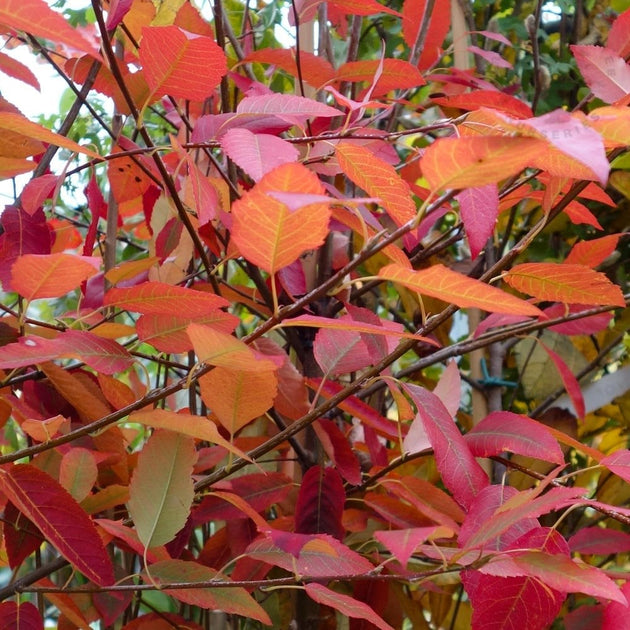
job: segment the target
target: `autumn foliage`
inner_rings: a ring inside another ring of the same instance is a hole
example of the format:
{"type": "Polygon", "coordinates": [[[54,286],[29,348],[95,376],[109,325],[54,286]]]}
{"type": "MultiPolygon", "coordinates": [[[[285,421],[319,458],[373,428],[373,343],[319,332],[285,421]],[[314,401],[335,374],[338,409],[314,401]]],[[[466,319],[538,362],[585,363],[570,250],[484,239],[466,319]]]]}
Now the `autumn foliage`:
{"type": "Polygon", "coordinates": [[[19,48],[53,68],[69,87],[58,115],[34,121],[22,115],[5,89],[0,100],[0,175],[16,193],[0,214],[0,511],[0,628],[36,630],[53,621],[60,628],[238,628],[463,629],[626,628],[630,617],[630,486],[628,340],[628,213],[630,194],[630,12],[623,2],[598,2],[548,30],[542,2],[326,0],[260,3],[126,0],[95,0],[80,10],[39,0],[6,0],[0,4],[0,71],[37,91],[39,79],[11,53],[19,48]]]}

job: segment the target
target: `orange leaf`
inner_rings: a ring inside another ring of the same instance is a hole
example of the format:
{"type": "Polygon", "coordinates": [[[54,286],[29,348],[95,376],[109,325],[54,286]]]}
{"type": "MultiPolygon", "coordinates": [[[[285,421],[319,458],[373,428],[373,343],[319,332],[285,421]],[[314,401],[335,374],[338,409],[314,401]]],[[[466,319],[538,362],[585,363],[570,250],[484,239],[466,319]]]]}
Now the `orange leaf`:
{"type": "Polygon", "coordinates": [[[403,285],[412,290],[455,304],[460,307],[474,307],[490,312],[538,316],[542,313],[537,307],[499,289],[454,271],[440,264],[434,265],[430,268],[418,271],[413,271],[395,264],[391,264],[379,270],[380,277],[403,285]]]}
{"type": "Polygon", "coordinates": [[[578,264],[585,265],[589,267],[595,267],[603,262],[616,248],[619,240],[622,235],[618,233],[587,241],[581,241],[575,244],[564,261],[565,264],[578,264]]]}
{"type": "MultiPolygon", "coordinates": [[[[313,87],[318,88],[334,79],[335,71],[331,64],[324,58],[304,51],[300,51],[300,66],[302,78],[313,87]]],[[[280,48],[274,49],[268,48],[265,48],[249,53],[243,62],[254,62],[273,64],[295,77],[298,77],[295,48],[280,48]]]]}
{"type": "Polygon", "coordinates": [[[0,53],[0,70],[6,74],[27,84],[39,91],[41,89],[37,78],[27,66],[21,63],[12,57],[4,53],[0,53]]]}
{"type": "Polygon", "coordinates": [[[123,309],[150,315],[157,315],[177,313],[184,313],[190,317],[199,317],[207,315],[210,311],[229,306],[229,302],[218,295],[158,282],[146,282],[134,287],[128,288],[112,288],[106,294],[104,300],[104,306],[116,306],[123,309]]]}
{"type": "MultiPolygon", "coordinates": [[[[82,153],[94,158],[100,159],[100,154],[81,146],[73,141],[29,120],[25,117],[17,113],[9,112],[0,112],[0,129],[16,132],[24,135],[30,138],[55,145],[59,147],[65,148],[72,152],[82,153]]],[[[0,10],[0,22],[2,21],[0,10]]]]}
{"type": "Polygon", "coordinates": [[[236,337],[203,325],[192,323],[187,328],[187,332],[190,338],[199,361],[213,365],[249,372],[267,371],[276,367],[274,362],[266,359],[260,359],[252,349],[236,337]]]}
{"type": "Polygon", "coordinates": [[[277,377],[273,368],[265,371],[249,372],[223,367],[217,367],[209,373],[199,378],[202,399],[217,417],[222,426],[232,435],[239,431],[242,427],[261,415],[272,406],[277,392],[277,377]]]}
{"type": "Polygon", "coordinates": [[[41,255],[29,254],[19,257],[12,266],[12,288],[27,300],[44,298],[59,297],[78,287],[86,280],[98,272],[100,265],[100,259],[92,257],[79,256],[60,253],[58,254],[41,255]]]}
{"type": "Polygon", "coordinates": [[[380,198],[384,207],[399,227],[416,216],[416,208],[408,185],[390,164],[377,157],[370,151],[364,147],[353,143],[341,142],[335,148],[336,156],[342,169],[351,180],[371,196],[380,198]]]}
{"type": "Polygon", "coordinates": [[[15,177],[18,175],[34,170],[36,164],[32,161],[24,159],[6,157],[0,156],[0,179],[7,179],[15,177]]]}
{"type": "Polygon", "coordinates": [[[72,26],[58,13],[49,8],[46,2],[42,0],[4,0],[0,5],[0,23],[20,31],[25,31],[37,37],[41,37],[54,42],[63,43],[75,50],[80,50],[96,56],[95,48],[72,26]]]}
{"type": "Polygon", "coordinates": [[[328,233],[328,223],[331,212],[328,203],[307,201],[309,196],[323,196],[325,191],[317,176],[299,163],[289,163],[280,166],[263,176],[256,186],[232,205],[232,213],[234,217],[233,238],[243,256],[272,274],[294,262],[305,251],[319,247],[328,233]],[[305,203],[294,209],[282,201],[272,196],[272,192],[285,192],[305,197],[305,203]]]}
{"type": "Polygon", "coordinates": [[[532,138],[484,136],[466,136],[458,138],[441,138],[434,142],[426,151],[421,162],[422,173],[434,191],[448,188],[455,189],[480,186],[491,183],[495,183],[517,173],[530,164],[550,147],[546,141],[532,138]]]}
{"type": "MultiPolygon", "coordinates": [[[[425,81],[417,68],[406,61],[399,59],[385,58],[383,62],[382,71],[372,93],[373,97],[382,96],[395,89],[404,89],[424,85],[425,81]]],[[[346,81],[355,82],[366,81],[372,83],[376,72],[380,64],[380,60],[361,61],[347,62],[339,67],[336,77],[337,81],[346,81]]]]}
{"type": "Polygon", "coordinates": [[[604,274],[596,271],[584,265],[577,264],[539,263],[524,263],[515,266],[504,276],[504,280],[515,289],[541,300],[557,301],[572,304],[625,306],[625,300],[620,288],[612,283],[604,274]]]}
{"type": "Polygon", "coordinates": [[[175,26],[143,27],[141,44],[139,54],[145,76],[155,98],[168,94],[174,97],[200,101],[211,95],[227,71],[225,54],[212,38],[188,33],[175,26]]]}
{"type": "Polygon", "coordinates": [[[129,421],[157,428],[165,429],[193,437],[220,446],[238,456],[248,461],[252,461],[246,454],[221,436],[217,427],[211,420],[205,417],[178,413],[161,409],[146,410],[136,411],[129,416],[129,421]]]}

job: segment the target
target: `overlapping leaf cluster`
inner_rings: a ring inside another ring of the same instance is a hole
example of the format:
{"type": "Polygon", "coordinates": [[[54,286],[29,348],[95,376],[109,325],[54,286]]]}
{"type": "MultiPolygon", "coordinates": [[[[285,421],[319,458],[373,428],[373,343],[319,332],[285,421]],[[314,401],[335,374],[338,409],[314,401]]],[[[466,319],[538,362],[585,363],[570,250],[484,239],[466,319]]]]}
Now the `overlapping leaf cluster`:
{"type": "MultiPolygon", "coordinates": [[[[1,627],[44,628],[42,612],[24,594],[42,593],[60,627],[212,627],[208,611],[228,616],[238,626],[319,627],[382,628],[546,628],[559,617],[571,629],[587,615],[593,627],[614,628],[630,612],[628,580],[630,451],[627,447],[627,222],[630,67],[630,11],[573,15],[573,24],[607,25],[595,43],[577,28],[547,38],[539,4],[531,16],[519,16],[497,3],[339,1],[290,3],[293,46],[276,41],[272,27],[287,27],[272,3],[255,13],[244,3],[215,0],[210,13],[191,2],[93,1],[80,26],[41,0],[9,1],[0,8],[3,38],[48,62],[69,83],[76,99],[55,131],[25,118],[6,98],[0,99],[0,173],[5,180],[31,172],[33,176],[0,216],[0,381],[2,550],[1,627]],[[580,70],[584,93],[554,109],[560,90],[545,83],[553,54],[580,70]],[[81,137],[81,107],[89,112],[96,137],[81,137]],[[319,26],[318,51],[307,37],[319,26]]],[[[28,68],[2,52],[0,70],[37,90],[37,79],[28,68]]]]}

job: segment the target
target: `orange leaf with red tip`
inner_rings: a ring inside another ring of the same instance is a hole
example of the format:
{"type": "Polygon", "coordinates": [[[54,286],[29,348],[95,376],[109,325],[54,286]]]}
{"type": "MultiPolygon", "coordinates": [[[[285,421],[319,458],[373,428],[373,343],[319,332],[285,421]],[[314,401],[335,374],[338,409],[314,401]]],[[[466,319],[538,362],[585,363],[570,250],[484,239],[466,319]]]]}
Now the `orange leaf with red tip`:
{"type": "Polygon", "coordinates": [[[381,269],[378,275],[382,278],[401,284],[414,291],[452,303],[463,308],[470,307],[479,308],[486,311],[513,314],[538,316],[542,313],[537,307],[499,289],[454,271],[440,264],[436,264],[427,269],[416,271],[407,269],[395,264],[391,264],[381,269]]]}
{"type": "MultiPolygon", "coordinates": [[[[382,71],[372,93],[373,97],[382,96],[395,89],[411,88],[424,85],[426,82],[416,67],[401,59],[385,58],[382,63],[382,71]]],[[[340,66],[337,71],[336,80],[354,82],[366,81],[372,83],[381,62],[380,59],[348,62],[340,66]]]]}
{"type": "Polygon", "coordinates": [[[212,38],[193,34],[173,26],[164,26],[146,27],[142,29],[142,38],[139,54],[143,67],[143,71],[154,98],[167,94],[177,98],[201,101],[210,96],[228,70],[225,55],[212,38]]]}
{"type": "Polygon", "coordinates": [[[504,280],[515,289],[538,299],[574,304],[625,306],[625,300],[620,288],[612,283],[604,274],[580,264],[536,263],[523,263],[514,267],[504,275],[504,280]]]}
{"type": "Polygon", "coordinates": [[[232,205],[232,213],[234,217],[233,238],[243,256],[272,274],[294,262],[305,251],[319,247],[328,233],[328,223],[331,211],[327,203],[307,201],[309,195],[321,197],[326,192],[317,176],[299,163],[288,163],[276,168],[262,177],[256,186],[232,205]],[[297,208],[293,208],[285,198],[279,199],[270,194],[275,192],[295,194],[297,208]],[[299,195],[306,196],[305,203],[300,204],[299,195]]]}
{"type": "Polygon", "coordinates": [[[364,147],[357,144],[346,142],[340,142],[335,149],[336,156],[342,169],[351,180],[371,196],[379,198],[392,219],[400,226],[416,217],[416,208],[408,185],[390,164],[377,157],[370,151],[364,147]]]}
{"type": "Polygon", "coordinates": [[[12,288],[27,300],[45,298],[60,297],[77,288],[86,280],[97,273],[100,266],[100,259],[96,258],[59,253],[46,255],[27,254],[18,258],[12,266],[12,288]]]}

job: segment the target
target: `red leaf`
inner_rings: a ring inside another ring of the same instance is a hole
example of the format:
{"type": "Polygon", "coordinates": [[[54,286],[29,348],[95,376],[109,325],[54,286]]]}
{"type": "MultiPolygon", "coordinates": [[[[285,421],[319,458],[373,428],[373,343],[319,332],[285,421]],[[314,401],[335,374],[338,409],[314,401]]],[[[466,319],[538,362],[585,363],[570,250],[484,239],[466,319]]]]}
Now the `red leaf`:
{"type": "Polygon", "coordinates": [[[19,567],[26,558],[39,549],[44,539],[41,533],[33,523],[10,502],[5,506],[3,519],[4,523],[3,532],[6,551],[11,569],[15,569],[19,567]]]}
{"type": "Polygon", "coordinates": [[[625,449],[621,449],[605,457],[599,462],[601,465],[605,466],[612,472],[626,481],[630,483],[630,450],[625,449]]]}
{"type": "MultiPolygon", "coordinates": [[[[472,627],[490,630],[504,630],[508,628],[526,628],[530,630],[545,630],[558,614],[564,600],[564,596],[548,587],[546,583],[530,577],[499,577],[491,575],[485,575],[477,571],[463,571],[462,581],[473,607],[472,627]]],[[[566,543],[556,531],[537,528],[517,540],[522,547],[542,546],[551,553],[566,553],[566,543]]]]}
{"type": "Polygon", "coordinates": [[[357,457],[353,451],[347,438],[333,421],[321,417],[313,426],[325,452],[334,464],[342,477],[348,482],[354,485],[359,485],[362,481],[360,466],[357,457]]]}
{"type": "Polygon", "coordinates": [[[524,119],[533,117],[533,113],[530,107],[518,99],[505,93],[494,90],[485,90],[481,89],[473,92],[469,92],[442,97],[432,98],[432,102],[442,106],[455,108],[467,111],[473,111],[483,107],[500,111],[512,117],[524,119]]]}
{"type": "Polygon", "coordinates": [[[626,58],[630,53],[630,10],[627,10],[617,16],[608,34],[606,42],[606,48],[615,52],[619,57],[626,58]]]}
{"type": "Polygon", "coordinates": [[[574,408],[577,418],[584,418],[586,413],[584,397],[579,383],[576,378],[562,358],[555,352],[545,345],[544,343],[540,342],[543,347],[553,362],[561,377],[565,389],[570,398],[574,408]]]}
{"type": "Polygon", "coordinates": [[[59,297],[78,287],[86,280],[98,272],[101,261],[97,258],[58,253],[46,255],[28,255],[21,256],[16,260],[11,269],[13,289],[19,293],[28,301],[43,298],[59,297]]]}
{"type": "Polygon", "coordinates": [[[542,424],[525,416],[509,412],[500,411],[491,413],[464,436],[473,454],[477,457],[488,457],[500,454],[506,451],[559,464],[564,463],[564,456],[557,442],[542,424]]]}
{"type": "Polygon", "coordinates": [[[19,603],[11,601],[0,602],[0,626],[5,630],[44,630],[44,623],[36,606],[29,602],[23,602],[19,603]]]}
{"type": "Polygon", "coordinates": [[[590,45],[570,45],[571,50],[576,60],[578,67],[588,86],[595,95],[606,103],[612,103],[623,98],[630,90],[630,69],[623,58],[608,48],[590,45]]]}
{"type": "Polygon", "coordinates": [[[515,266],[503,276],[504,280],[515,289],[541,300],[545,300],[576,304],[625,306],[625,300],[620,288],[612,283],[603,273],[597,272],[583,265],[560,263],[523,263],[515,266]]]}
{"type": "Polygon", "coordinates": [[[94,524],[72,497],[55,481],[45,473],[29,464],[20,464],[0,469],[0,488],[11,502],[36,525],[45,537],[72,565],[89,579],[101,586],[112,584],[114,580],[112,564],[94,524]]]}
{"type": "Polygon", "coordinates": [[[314,358],[324,374],[329,377],[357,371],[370,365],[372,361],[367,349],[359,333],[351,330],[334,330],[322,328],[317,333],[314,341],[313,350],[314,358]]]}
{"type": "Polygon", "coordinates": [[[487,475],[474,458],[453,419],[437,396],[421,387],[407,383],[401,385],[411,398],[416,406],[419,415],[413,422],[421,422],[434,449],[436,465],[441,475],[445,485],[451,492],[460,505],[469,506],[477,493],[489,483],[487,475]]]}
{"type": "Polygon", "coordinates": [[[29,85],[39,91],[40,91],[40,87],[38,79],[29,68],[12,57],[4,53],[0,53],[0,71],[8,75],[29,85]]]}
{"type": "Polygon", "coordinates": [[[51,339],[42,338],[31,335],[20,338],[17,343],[8,344],[0,348],[0,367],[7,368],[21,367],[65,357],[72,357],[77,358],[96,370],[106,374],[112,374],[123,371],[133,365],[133,359],[127,350],[113,340],[105,339],[86,331],[80,331],[68,330],[51,339]]]}
{"type": "Polygon", "coordinates": [[[104,300],[104,306],[115,306],[119,308],[150,315],[171,315],[175,313],[185,313],[186,317],[196,318],[206,316],[210,311],[231,305],[228,301],[218,295],[158,282],[146,282],[130,288],[112,288],[106,294],[104,300]]]}
{"type": "Polygon", "coordinates": [[[295,529],[297,533],[306,534],[329,534],[342,541],[345,530],[342,523],[342,515],[345,502],[345,492],[340,474],[333,468],[323,468],[319,466],[312,466],[304,475],[299,492],[295,510],[295,529]]]}
{"type": "Polygon", "coordinates": [[[486,245],[488,239],[493,232],[499,211],[499,196],[496,184],[489,184],[482,187],[465,188],[456,198],[459,203],[461,216],[465,227],[473,261],[486,245]]]}
{"type": "Polygon", "coordinates": [[[314,583],[310,583],[305,586],[306,591],[310,598],[319,603],[333,608],[339,611],[346,616],[354,618],[365,619],[378,628],[382,630],[394,630],[391,626],[375,613],[373,609],[366,604],[355,599],[349,596],[338,593],[320,584],[314,583]]]}
{"type": "Polygon", "coordinates": [[[596,554],[597,555],[622,554],[630,551],[630,535],[626,532],[594,526],[592,527],[585,527],[581,529],[567,541],[572,552],[584,555],[596,554]]]}
{"type": "MultiPolygon", "coordinates": [[[[611,601],[605,607],[601,624],[601,630],[630,630],[630,605],[621,603],[616,601],[611,601]]],[[[626,582],[620,589],[629,603],[630,601],[630,582],[626,582]]]]}
{"type": "MultiPolygon", "coordinates": [[[[609,312],[593,315],[572,321],[563,322],[549,327],[548,330],[566,335],[593,335],[606,329],[612,319],[613,314],[609,312]]],[[[567,306],[562,304],[556,304],[544,310],[545,315],[551,319],[559,317],[564,317],[567,312],[567,306]]],[[[569,305],[568,312],[570,314],[578,313],[588,308],[582,305],[577,305],[569,305]]]]}
{"type": "Polygon", "coordinates": [[[272,624],[265,610],[247,592],[244,588],[238,587],[221,588],[217,587],[208,588],[207,583],[213,581],[229,582],[230,579],[215,570],[195,562],[180,560],[166,560],[151,565],[148,571],[150,581],[156,583],[199,582],[207,584],[205,588],[178,589],[169,589],[168,594],[184,603],[210,610],[221,610],[229,614],[241,615],[261,622],[266,625],[272,624]]]}
{"type": "Polygon", "coordinates": [[[294,145],[276,136],[265,134],[255,134],[245,128],[233,128],[221,137],[221,146],[230,158],[257,182],[267,173],[280,165],[298,161],[299,153],[294,145]]]}
{"type": "Polygon", "coordinates": [[[212,38],[189,33],[176,26],[163,26],[143,27],[141,44],[139,54],[145,77],[155,99],[167,94],[177,98],[201,101],[210,96],[228,70],[225,55],[212,38]]]}
{"type": "MultiPolygon", "coordinates": [[[[442,45],[449,31],[451,14],[450,0],[441,0],[440,4],[432,3],[433,9],[428,28],[424,36],[422,53],[418,65],[419,70],[429,69],[442,55],[442,45]]],[[[404,0],[402,15],[402,30],[404,39],[410,49],[414,48],[420,27],[425,18],[426,0],[404,0]]]]}
{"type": "MultiPolygon", "coordinates": [[[[385,95],[393,90],[417,87],[427,83],[416,67],[403,59],[385,58],[382,62],[382,70],[379,78],[372,92],[373,98],[385,95]]],[[[354,82],[366,81],[372,83],[376,73],[381,64],[381,60],[348,61],[337,69],[336,80],[354,82]]]]}
{"type": "Polygon", "coordinates": [[[360,145],[349,142],[339,142],[335,148],[336,156],[342,169],[352,181],[369,195],[380,199],[383,206],[397,225],[401,226],[416,217],[416,209],[409,186],[390,164],[377,157],[368,149],[360,145]]]}
{"type": "Polygon", "coordinates": [[[341,12],[353,15],[360,15],[364,16],[373,15],[379,13],[387,13],[393,15],[399,16],[400,13],[380,3],[376,0],[328,0],[330,5],[341,12]]]}
{"type": "Polygon", "coordinates": [[[54,11],[42,0],[5,0],[0,6],[0,23],[20,31],[26,31],[34,36],[39,37],[55,42],[66,44],[69,48],[86,52],[96,57],[97,53],[94,46],[88,42],[85,38],[58,13],[54,11]]]}
{"type": "Polygon", "coordinates": [[[442,537],[447,538],[452,536],[453,532],[448,527],[436,526],[414,528],[397,530],[383,531],[376,531],[373,536],[386,547],[390,550],[403,567],[405,567],[418,546],[427,540],[442,537]]]}
{"type": "Polygon", "coordinates": [[[43,175],[29,181],[22,191],[21,200],[22,207],[30,216],[41,207],[44,201],[50,197],[57,185],[59,178],[52,173],[47,175],[43,175]]]}
{"type": "Polygon", "coordinates": [[[379,272],[379,276],[392,282],[399,283],[414,291],[449,302],[453,303],[462,308],[471,307],[479,308],[491,312],[537,316],[542,313],[537,307],[497,288],[486,284],[457,272],[441,264],[435,264],[428,268],[417,271],[408,269],[396,264],[391,264],[382,268],[379,272]]]}

